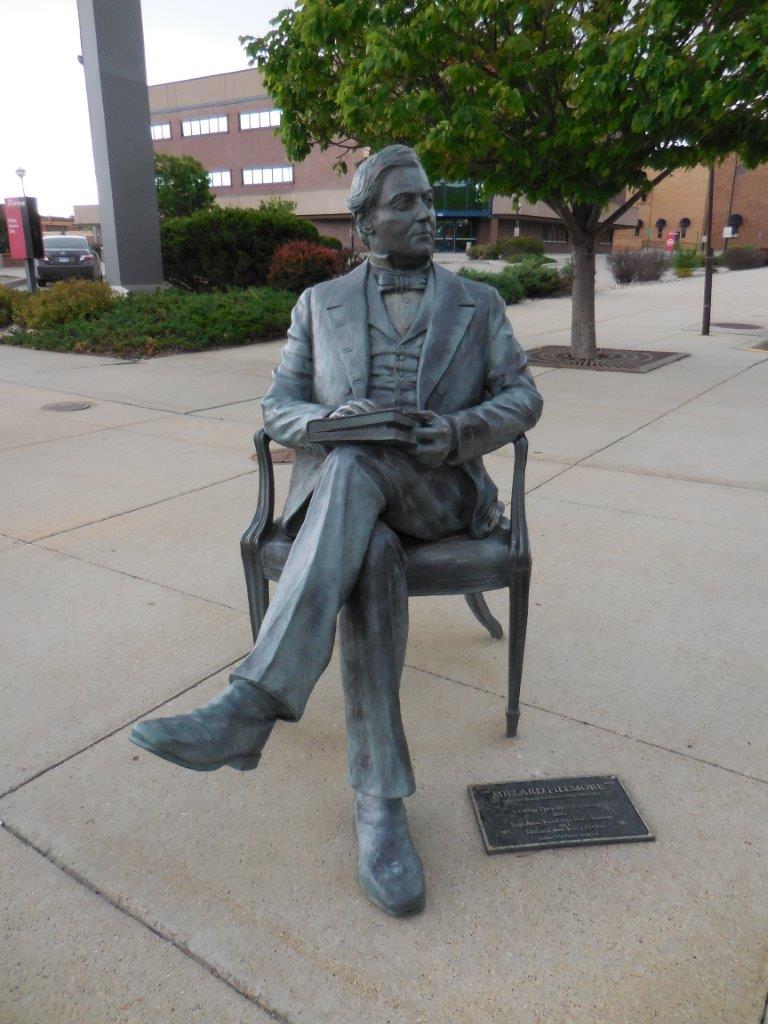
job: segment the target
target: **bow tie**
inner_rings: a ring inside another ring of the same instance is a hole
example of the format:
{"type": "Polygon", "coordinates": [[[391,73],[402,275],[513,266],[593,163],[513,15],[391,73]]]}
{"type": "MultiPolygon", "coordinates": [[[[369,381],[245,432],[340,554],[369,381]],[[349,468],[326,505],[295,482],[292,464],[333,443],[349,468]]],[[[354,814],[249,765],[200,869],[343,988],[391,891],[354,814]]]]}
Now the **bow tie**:
{"type": "Polygon", "coordinates": [[[375,271],[375,275],[380,293],[384,294],[392,292],[402,292],[411,290],[423,292],[426,288],[427,278],[427,272],[397,273],[383,270],[375,271]]]}

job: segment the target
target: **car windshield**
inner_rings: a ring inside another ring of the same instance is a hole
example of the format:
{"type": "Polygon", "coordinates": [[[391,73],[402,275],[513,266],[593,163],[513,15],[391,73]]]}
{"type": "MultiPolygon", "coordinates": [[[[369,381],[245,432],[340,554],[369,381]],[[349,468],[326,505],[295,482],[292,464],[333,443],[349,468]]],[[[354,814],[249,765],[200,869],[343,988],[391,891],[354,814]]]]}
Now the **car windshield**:
{"type": "Polygon", "coordinates": [[[43,241],[45,252],[51,252],[68,250],[89,251],[89,246],[86,238],[79,236],[59,236],[55,237],[44,237],[43,241]]]}

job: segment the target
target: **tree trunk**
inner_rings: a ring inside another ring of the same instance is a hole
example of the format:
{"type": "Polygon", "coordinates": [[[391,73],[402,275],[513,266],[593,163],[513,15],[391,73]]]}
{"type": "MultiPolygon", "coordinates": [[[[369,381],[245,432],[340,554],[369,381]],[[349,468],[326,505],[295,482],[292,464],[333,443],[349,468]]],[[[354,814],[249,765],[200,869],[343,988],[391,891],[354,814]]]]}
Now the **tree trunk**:
{"type": "Polygon", "coordinates": [[[585,240],[573,246],[573,283],[572,306],[571,346],[573,356],[580,359],[593,359],[597,351],[595,320],[595,269],[594,238],[589,236],[585,240]]]}

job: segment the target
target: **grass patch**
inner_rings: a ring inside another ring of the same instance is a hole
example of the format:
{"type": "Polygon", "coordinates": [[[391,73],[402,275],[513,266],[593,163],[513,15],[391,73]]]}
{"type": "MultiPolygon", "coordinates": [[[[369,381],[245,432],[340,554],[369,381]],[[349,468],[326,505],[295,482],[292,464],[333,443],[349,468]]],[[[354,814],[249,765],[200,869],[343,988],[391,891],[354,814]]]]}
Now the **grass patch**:
{"type": "Polygon", "coordinates": [[[107,354],[123,358],[134,358],[243,345],[285,336],[296,299],[295,293],[267,288],[254,288],[210,293],[194,293],[171,290],[140,294],[133,293],[116,302],[111,308],[94,312],[87,318],[78,318],[57,326],[30,331],[17,331],[4,337],[4,343],[53,351],[107,354]]]}

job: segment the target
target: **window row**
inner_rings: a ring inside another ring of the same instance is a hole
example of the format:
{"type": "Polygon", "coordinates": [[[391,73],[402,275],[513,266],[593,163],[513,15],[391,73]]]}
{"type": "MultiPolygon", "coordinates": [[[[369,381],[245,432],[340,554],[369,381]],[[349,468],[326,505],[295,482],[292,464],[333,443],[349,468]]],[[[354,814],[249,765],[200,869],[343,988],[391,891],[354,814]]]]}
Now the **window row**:
{"type": "MultiPolygon", "coordinates": [[[[181,136],[186,137],[224,133],[229,132],[229,118],[227,114],[213,117],[181,121],[181,136]]],[[[239,113],[239,124],[240,130],[247,130],[278,127],[281,122],[281,112],[279,109],[239,113]]],[[[171,139],[171,124],[167,123],[151,124],[151,138],[155,141],[167,140],[171,139]]]]}
{"type": "Polygon", "coordinates": [[[228,117],[226,115],[207,118],[184,121],[181,122],[181,133],[183,137],[215,134],[228,132],[228,117]]]}
{"type": "Polygon", "coordinates": [[[281,121],[281,111],[278,109],[246,113],[239,113],[239,122],[241,130],[248,130],[260,128],[276,127],[280,125],[281,121]]]}
{"type": "MultiPolygon", "coordinates": [[[[242,184],[247,185],[261,185],[293,182],[293,168],[289,166],[274,167],[246,168],[242,169],[242,184]]],[[[231,170],[222,169],[208,172],[209,186],[213,188],[232,187],[231,170]]]]}

